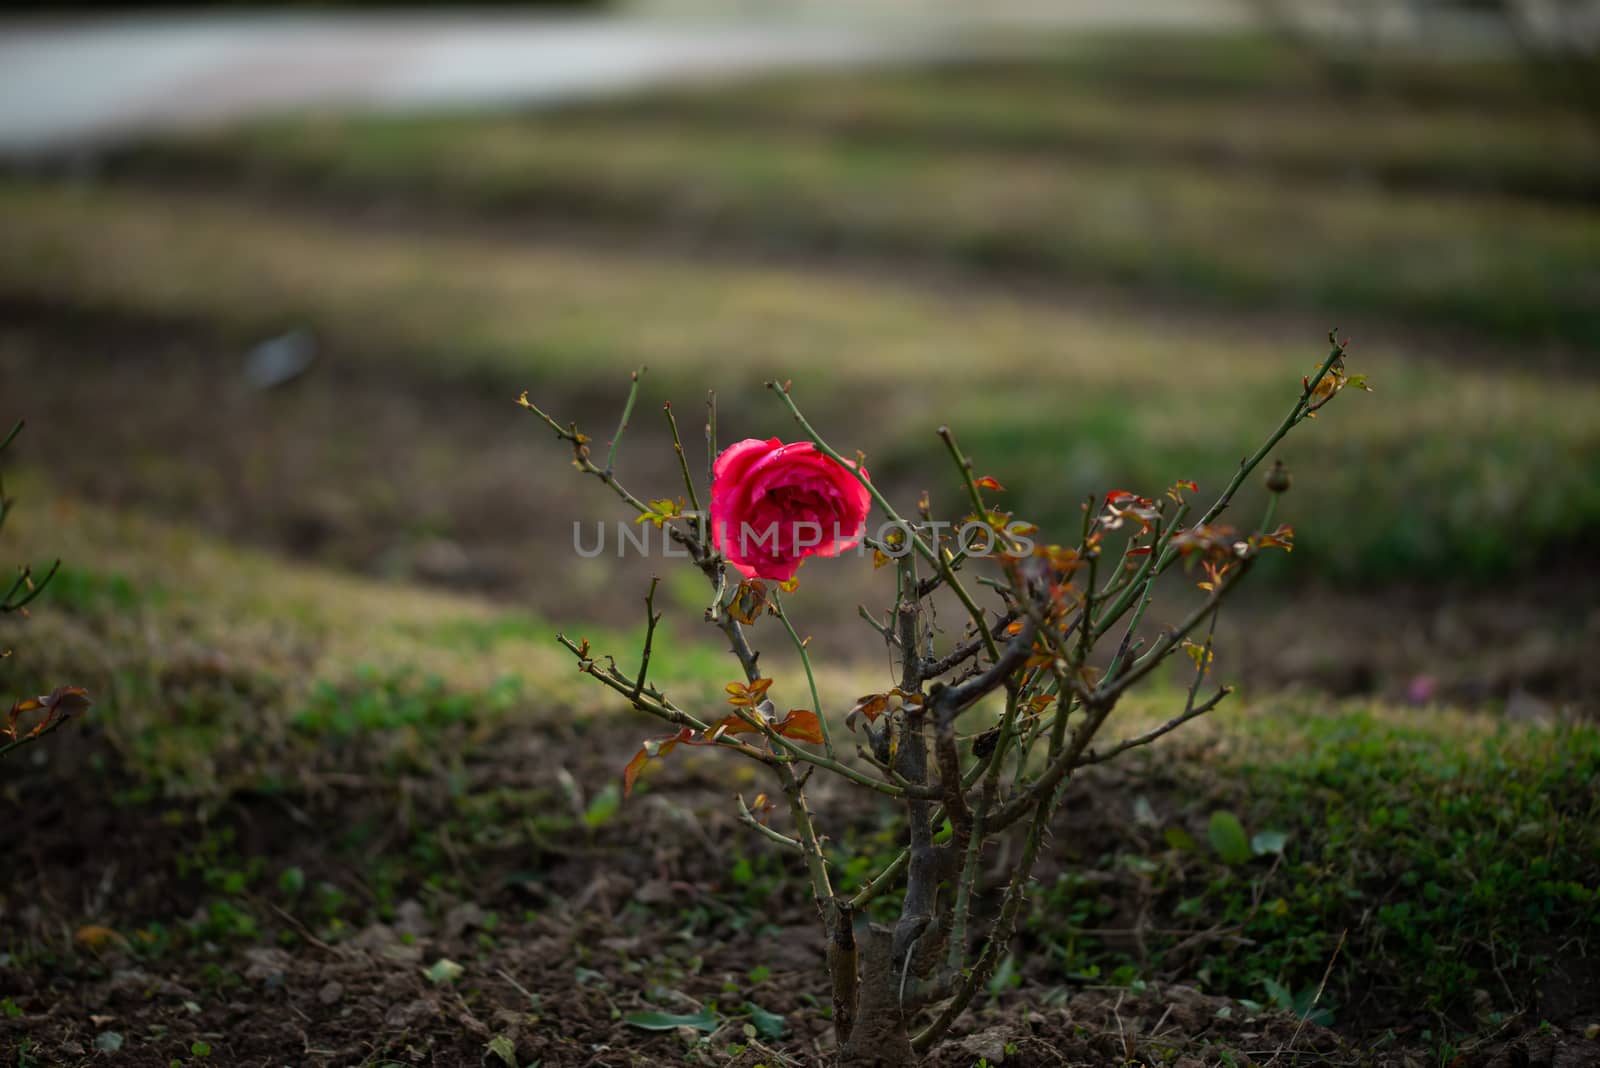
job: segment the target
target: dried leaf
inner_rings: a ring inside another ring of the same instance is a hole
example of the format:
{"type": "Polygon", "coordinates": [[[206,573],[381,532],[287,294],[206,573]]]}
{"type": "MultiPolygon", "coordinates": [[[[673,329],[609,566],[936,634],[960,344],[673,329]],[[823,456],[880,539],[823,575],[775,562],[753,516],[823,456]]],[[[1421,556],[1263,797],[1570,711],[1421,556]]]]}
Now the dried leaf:
{"type": "Polygon", "coordinates": [[[729,615],[742,624],[751,625],[770,607],[767,584],[758,579],[751,579],[740,582],[728,606],[729,615]]]}

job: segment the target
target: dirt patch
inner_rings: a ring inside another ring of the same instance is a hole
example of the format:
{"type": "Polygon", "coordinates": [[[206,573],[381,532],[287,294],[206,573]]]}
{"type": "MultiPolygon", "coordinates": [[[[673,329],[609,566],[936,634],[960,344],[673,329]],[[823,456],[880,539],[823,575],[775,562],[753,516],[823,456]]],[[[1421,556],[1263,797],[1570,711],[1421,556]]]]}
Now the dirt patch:
{"type": "MultiPolygon", "coordinates": [[[[377,746],[329,745],[294,778],[204,801],[163,799],[92,737],[53,741],[42,759],[8,763],[5,794],[14,813],[0,895],[1,1049],[21,1065],[221,1063],[237,1066],[528,1063],[556,1066],[823,1064],[832,1050],[820,939],[807,893],[780,856],[734,824],[727,763],[697,753],[665,765],[620,817],[585,821],[581,815],[638,741],[639,724],[459,729],[429,739],[430,760],[395,763],[377,746]],[[652,1032],[628,1022],[639,1011],[700,1016],[706,1024],[652,1032]]],[[[1438,1064],[1441,1019],[1398,1026],[1393,1006],[1341,1020],[1338,1032],[1236,999],[1200,993],[1191,977],[1172,973],[1124,989],[1061,979],[1046,947],[1020,937],[1016,985],[1002,984],[929,1064],[963,1068],[986,1058],[991,1065],[1438,1064]]],[[[1136,882],[1095,864],[1138,836],[1117,816],[1142,795],[1163,808],[1196,789],[1148,765],[1101,769],[1075,783],[1056,836],[1066,847],[1038,881],[1048,887],[1068,861],[1102,880],[1107,897],[1137,905],[1136,882]]],[[[1573,986],[1564,1005],[1540,1004],[1544,1019],[1514,1015],[1453,1048],[1452,1065],[1576,1066],[1600,1063],[1600,1044],[1581,1035],[1599,1005],[1573,986]]],[[[885,814],[821,783],[815,802],[825,824],[847,841],[881,831],[885,814]]],[[[1152,925],[1188,922],[1153,914],[1152,925]]]]}

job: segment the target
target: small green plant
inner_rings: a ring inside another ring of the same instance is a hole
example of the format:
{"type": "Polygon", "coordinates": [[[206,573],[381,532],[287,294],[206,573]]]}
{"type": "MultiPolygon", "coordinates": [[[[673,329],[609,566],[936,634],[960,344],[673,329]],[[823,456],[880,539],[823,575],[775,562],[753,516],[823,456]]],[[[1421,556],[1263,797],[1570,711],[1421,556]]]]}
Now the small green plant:
{"type": "MultiPolygon", "coordinates": [[[[0,757],[37,741],[61,727],[72,717],[87,710],[92,705],[85,689],[74,686],[60,686],[48,694],[36,697],[20,698],[14,701],[0,730],[0,757]],[[25,716],[33,719],[31,727],[25,726],[25,716]]],[[[29,606],[43,591],[59,570],[60,563],[57,559],[43,576],[35,579],[30,565],[19,566],[15,577],[0,598],[0,615],[16,615],[26,619],[29,606]]],[[[6,494],[0,471],[0,531],[4,526],[14,503],[6,494]]],[[[24,427],[20,420],[0,443],[0,454],[10,447],[24,427]]],[[[10,649],[0,649],[0,660],[10,659],[10,649]]]]}
{"type": "MultiPolygon", "coordinates": [[[[704,617],[725,636],[741,676],[726,685],[728,709],[711,716],[651,683],[658,578],[645,594],[645,635],[637,671],[626,671],[583,639],[558,636],[581,670],[674,732],[647,740],[622,773],[625,798],[650,766],[685,744],[732,751],[770,769],[791,825],[780,830],[770,817],[781,805],[764,794],[737,798],[738,817],[750,830],[803,862],[824,932],[841,1066],[907,1066],[941,1039],[977,995],[1021,981],[1012,941],[1050,823],[1074,772],[1149,744],[1212,710],[1230,694],[1225,685],[1203,695],[1214,657],[1213,637],[1220,608],[1266,551],[1293,548],[1293,529],[1274,520],[1289,478],[1280,464],[1270,469],[1266,515],[1244,533],[1220,522],[1238,490],[1288,433],[1364,377],[1345,373],[1345,345],[1330,334],[1331,351],[1301,383],[1287,414],[1196,520],[1190,516],[1198,485],[1182,478],[1152,497],[1118,489],[1085,500],[1075,542],[1046,543],[1036,527],[994,503],[1004,486],[976,469],[947,427],[937,431],[960,484],[959,520],[936,520],[926,492],[908,519],[871,480],[862,455],[848,459],[824,440],[801,413],[787,383],[767,383],[804,440],[746,439],[718,452],[714,393],[706,405],[707,507],[692,474],[670,404],[665,409],[682,478],[682,494],[641,499],[622,485],[615,475],[617,451],[633,413],[642,369],[634,380],[602,464],[575,424],[561,424],[522,395],[520,402],[571,448],[574,468],[603,482],[633,513],[634,544],[642,550],[655,540],[702,571],[713,593],[704,617]],[[896,661],[896,686],[864,697],[830,728],[807,647],[783,603],[807,560],[842,557],[853,549],[893,576],[893,605],[881,615],[859,612],[896,661]],[[829,861],[806,792],[819,770],[904,808],[899,847],[863,867],[829,861]],[[1179,652],[1191,662],[1184,706],[1165,723],[1098,748],[1095,743],[1122,697],[1179,652]],[[811,706],[781,712],[751,636],[754,626],[774,617],[801,662],[811,706]],[[1161,579],[1182,563],[1192,604],[1153,641],[1139,632],[1161,579]],[[983,910],[985,850],[1015,827],[1023,839],[995,908],[983,910]],[[889,923],[864,921],[891,890],[902,895],[889,923]],[[963,629],[936,623],[936,597],[958,609],[963,629]],[[860,739],[850,760],[841,727],[860,739]],[[974,590],[996,599],[981,607],[974,590]],[[883,522],[868,531],[874,508],[883,522]]],[[[1207,835],[1213,850],[1230,866],[1284,849],[1281,835],[1249,837],[1237,815],[1218,811],[1207,835]]],[[[636,1013],[625,1021],[637,1027],[720,1026],[710,1010],[695,1018],[636,1013]]],[[[729,878],[749,891],[760,886],[758,863],[740,859],[729,878]]],[[[1128,968],[1112,978],[1131,985],[1139,977],[1128,968]]]]}

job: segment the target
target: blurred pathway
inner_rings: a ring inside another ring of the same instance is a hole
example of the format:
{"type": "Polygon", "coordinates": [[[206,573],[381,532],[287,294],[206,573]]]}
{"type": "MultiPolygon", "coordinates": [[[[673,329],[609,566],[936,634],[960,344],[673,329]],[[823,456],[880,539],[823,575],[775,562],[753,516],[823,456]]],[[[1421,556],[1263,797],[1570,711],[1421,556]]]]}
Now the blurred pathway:
{"type": "Polygon", "coordinates": [[[805,67],[895,62],[1024,47],[1041,31],[1125,25],[1227,25],[1236,18],[1227,0],[1146,0],[1131,6],[1108,0],[1044,3],[1013,0],[973,13],[958,6],[908,0],[870,8],[872,17],[817,5],[769,7],[659,3],[618,15],[436,14],[186,14],[0,20],[0,154],[67,149],[149,130],[310,106],[421,108],[569,99],[679,80],[805,67]]]}

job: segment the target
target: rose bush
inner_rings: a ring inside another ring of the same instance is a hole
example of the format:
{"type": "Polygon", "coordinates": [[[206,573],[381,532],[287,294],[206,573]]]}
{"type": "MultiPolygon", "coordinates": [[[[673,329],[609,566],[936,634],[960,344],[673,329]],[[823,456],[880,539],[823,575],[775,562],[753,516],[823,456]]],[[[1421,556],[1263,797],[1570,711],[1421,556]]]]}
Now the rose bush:
{"type": "Polygon", "coordinates": [[[715,461],[711,491],[710,519],[714,546],[744,577],[788,582],[808,555],[835,556],[860,544],[872,500],[861,479],[870,479],[864,467],[827,457],[810,441],[785,444],[772,439],[746,439],[729,446],[715,461]]]}
{"type": "Polygon", "coordinates": [[[1290,411],[1203,508],[1197,483],[1180,477],[1163,494],[1113,490],[1084,500],[1082,525],[1055,543],[998,503],[1003,484],[976,471],[947,426],[937,432],[953,464],[956,512],[939,520],[926,490],[909,520],[855,462],[848,461],[809,424],[784,382],[767,385],[807,440],[747,439],[718,452],[714,393],[708,397],[705,439],[711,500],[705,512],[671,405],[663,406],[683,482],[683,498],[641,499],[619,482],[613,464],[640,386],[636,374],[603,467],[591,456],[589,437],[521,396],[518,401],[571,448],[574,468],[605,483],[637,518],[661,527],[709,582],[705,621],[719,629],[739,667],[723,708],[670,693],[652,678],[656,577],[645,596],[646,632],[636,671],[580,639],[557,635],[583,672],[674,732],[647,739],[623,770],[625,793],[679,745],[749,758],[771,772],[773,793],[735,799],[742,824],[804,865],[823,930],[837,1065],[847,1068],[907,1068],[942,1039],[1014,952],[1019,914],[1074,773],[1154,742],[1218,706],[1232,690],[1211,678],[1217,615],[1263,552],[1292,549],[1292,527],[1276,522],[1279,497],[1290,488],[1286,472],[1274,466],[1261,519],[1242,530],[1221,522],[1243,484],[1290,432],[1365,377],[1345,374],[1345,345],[1330,334],[1330,352],[1287,398],[1290,411]],[[871,548],[891,605],[881,614],[858,610],[896,661],[891,679],[848,709],[825,710],[808,649],[783,600],[803,559],[836,555],[857,545],[871,548]],[[818,771],[847,782],[897,808],[901,849],[871,871],[846,862],[811,808],[807,786],[818,771]],[[1124,695],[1176,657],[1188,680],[1172,717],[1108,742],[1100,736],[1124,695]],[[774,699],[799,689],[763,674],[762,639],[791,644],[805,674],[810,708],[774,699]],[[864,531],[870,508],[880,511],[888,536],[864,531]],[[898,892],[898,908],[879,899],[898,892]]]}
{"type": "MultiPolygon", "coordinates": [[[[16,699],[0,724],[0,757],[39,740],[59,728],[76,715],[86,711],[92,703],[83,687],[60,686],[47,695],[16,699]]],[[[61,567],[58,559],[42,577],[36,578],[30,566],[20,565],[9,587],[0,583],[0,617],[13,614],[27,618],[29,605],[40,595],[61,567]]],[[[6,495],[3,477],[0,477],[0,528],[4,527],[14,502],[6,495]]],[[[25,425],[19,421],[0,442],[0,454],[4,454],[25,425]]],[[[9,661],[10,650],[0,646],[0,661],[9,661]]]]}

